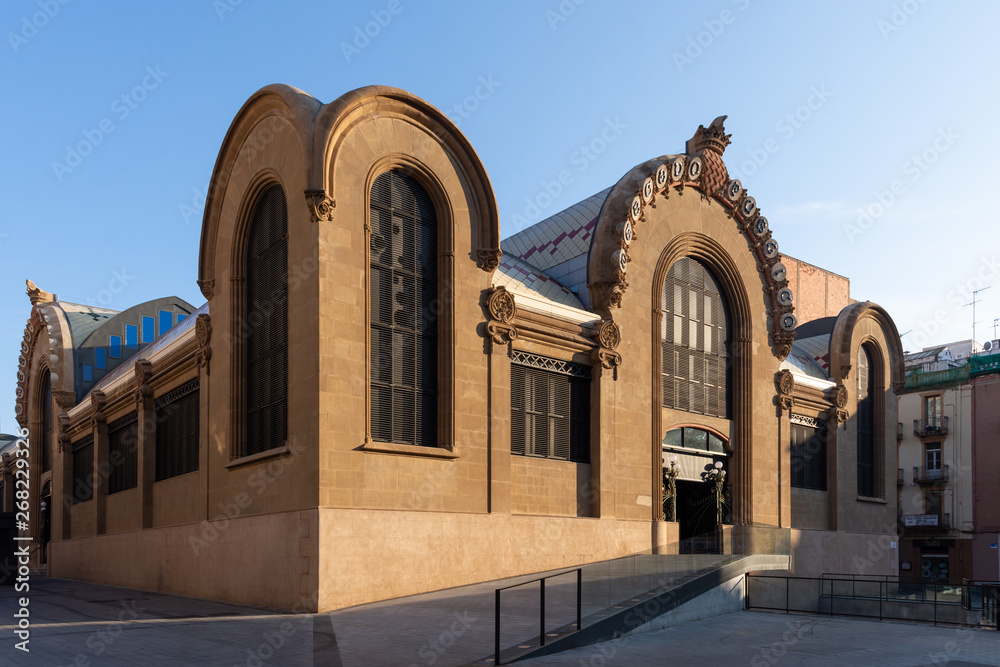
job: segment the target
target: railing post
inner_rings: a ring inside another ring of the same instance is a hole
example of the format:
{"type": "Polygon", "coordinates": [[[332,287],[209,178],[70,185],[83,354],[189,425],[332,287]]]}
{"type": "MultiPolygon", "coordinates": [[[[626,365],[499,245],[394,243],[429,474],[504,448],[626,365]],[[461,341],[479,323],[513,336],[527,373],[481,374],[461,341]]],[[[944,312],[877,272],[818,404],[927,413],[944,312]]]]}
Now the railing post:
{"type": "Polygon", "coordinates": [[[500,665],[500,601],[501,591],[498,589],[495,594],[495,656],[494,665],[500,665]]]}
{"type": "Polygon", "coordinates": [[[879,619],[881,622],[882,618],[882,586],[883,582],[879,582],[880,586],[879,597],[879,619]]]}
{"type": "Polygon", "coordinates": [[[577,568],[577,619],[576,623],[577,631],[582,630],[582,568],[577,568]]]}
{"type": "Polygon", "coordinates": [[[786,614],[790,613],[789,612],[789,584],[790,580],[787,576],[785,579],[786,583],[786,614]]]}
{"type": "Polygon", "coordinates": [[[545,646],[545,580],[544,578],[540,580],[540,645],[545,646]]]}

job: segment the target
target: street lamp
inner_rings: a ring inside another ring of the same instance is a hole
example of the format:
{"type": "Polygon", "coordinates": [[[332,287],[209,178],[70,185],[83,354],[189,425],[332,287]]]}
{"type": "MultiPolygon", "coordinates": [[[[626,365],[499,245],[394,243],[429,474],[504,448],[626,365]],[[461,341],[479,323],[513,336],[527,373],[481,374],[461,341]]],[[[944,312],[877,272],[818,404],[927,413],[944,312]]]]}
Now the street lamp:
{"type": "Polygon", "coordinates": [[[666,521],[677,521],[676,500],[676,480],[679,473],[679,469],[676,462],[678,457],[674,454],[669,455],[670,467],[665,469],[664,474],[666,478],[666,493],[669,504],[665,503],[664,510],[667,515],[666,521]]]}
{"type": "Polygon", "coordinates": [[[706,480],[714,484],[714,492],[716,501],[717,515],[717,526],[721,527],[723,523],[723,513],[724,487],[726,472],[722,469],[723,465],[721,461],[716,461],[713,468],[706,475],[706,480]]]}

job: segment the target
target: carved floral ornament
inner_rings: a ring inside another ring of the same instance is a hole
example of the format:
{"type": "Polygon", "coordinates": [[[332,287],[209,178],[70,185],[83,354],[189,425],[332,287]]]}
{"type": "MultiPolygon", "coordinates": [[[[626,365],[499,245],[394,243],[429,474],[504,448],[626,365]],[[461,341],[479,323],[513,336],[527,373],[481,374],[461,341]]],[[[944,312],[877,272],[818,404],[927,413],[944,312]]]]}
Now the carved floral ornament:
{"type": "Polygon", "coordinates": [[[484,293],[483,300],[483,306],[488,316],[486,326],[487,334],[494,344],[498,346],[505,345],[517,339],[518,333],[512,323],[516,315],[516,307],[513,296],[504,286],[496,286],[484,293]]]}
{"type": "Polygon", "coordinates": [[[781,369],[776,377],[776,384],[778,391],[778,403],[782,410],[790,410],[795,402],[792,396],[795,385],[794,377],[790,371],[786,369],[781,369]]]}
{"type": "Polygon", "coordinates": [[[498,268],[500,260],[502,256],[502,251],[498,248],[492,248],[486,249],[480,248],[478,251],[478,259],[477,263],[478,267],[487,272],[491,272],[498,268]]]}
{"type": "Polygon", "coordinates": [[[729,178],[721,158],[730,136],[725,134],[723,124],[725,117],[719,117],[706,129],[702,125],[688,144],[687,150],[699,154],[670,156],[645,178],[630,203],[624,220],[616,226],[617,242],[611,258],[617,271],[616,280],[593,284],[598,302],[607,304],[609,308],[620,307],[622,296],[629,286],[626,277],[630,260],[629,248],[645,218],[647,208],[655,207],[657,197],[669,198],[673,192],[681,195],[687,186],[700,190],[704,198],[713,198],[727,210],[747,239],[756,259],[770,302],[771,334],[778,358],[784,359],[790,351],[797,320],[794,314],[794,297],[787,280],[786,270],[766,218],[761,215],[754,198],[750,196],[739,180],[729,178]]]}
{"type": "Polygon", "coordinates": [[[846,408],[848,401],[848,393],[846,387],[842,385],[838,385],[832,390],[834,406],[829,409],[828,414],[829,420],[838,423],[843,423],[847,421],[849,414],[846,408]]]}
{"type": "Polygon", "coordinates": [[[209,314],[202,313],[198,315],[195,323],[196,337],[198,344],[198,348],[196,352],[196,362],[199,367],[204,367],[207,375],[211,372],[209,364],[211,357],[211,351],[210,342],[212,329],[209,314]]]}
{"type": "Polygon", "coordinates": [[[314,223],[321,221],[333,221],[333,210],[335,207],[335,201],[326,194],[325,190],[321,189],[310,189],[303,191],[310,210],[311,220],[314,223]]]}

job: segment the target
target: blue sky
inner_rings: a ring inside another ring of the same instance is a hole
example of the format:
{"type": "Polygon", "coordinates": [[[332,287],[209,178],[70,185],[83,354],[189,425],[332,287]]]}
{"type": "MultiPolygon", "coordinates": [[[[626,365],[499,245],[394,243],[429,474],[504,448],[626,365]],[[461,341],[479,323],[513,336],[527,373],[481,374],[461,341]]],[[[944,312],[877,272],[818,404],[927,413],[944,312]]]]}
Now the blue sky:
{"type": "Polygon", "coordinates": [[[784,253],[850,277],[852,297],[883,304],[894,318],[908,350],[972,336],[971,291],[997,283],[979,295],[977,339],[988,340],[1000,311],[1000,226],[994,220],[996,133],[1000,3],[920,0],[782,4],[751,0],[716,0],[696,3],[578,0],[436,3],[420,0],[339,2],[206,0],[163,3],[89,3],[80,0],[7,0],[0,11],[0,68],[5,86],[0,190],[6,214],[0,220],[1,302],[5,316],[0,345],[0,431],[12,431],[17,355],[30,305],[23,291],[26,277],[68,301],[121,309],[157,297],[175,294],[197,306],[204,302],[195,282],[203,198],[219,147],[232,118],[255,89],[281,81],[328,102],[361,85],[380,84],[404,88],[451,114],[477,150],[492,181],[505,237],[614,183],[635,164],[664,153],[679,152],[696,127],[726,113],[732,142],[724,158],[765,212],[784,253]],[[567,170],[562,188],[551,186],[567,170]]]}

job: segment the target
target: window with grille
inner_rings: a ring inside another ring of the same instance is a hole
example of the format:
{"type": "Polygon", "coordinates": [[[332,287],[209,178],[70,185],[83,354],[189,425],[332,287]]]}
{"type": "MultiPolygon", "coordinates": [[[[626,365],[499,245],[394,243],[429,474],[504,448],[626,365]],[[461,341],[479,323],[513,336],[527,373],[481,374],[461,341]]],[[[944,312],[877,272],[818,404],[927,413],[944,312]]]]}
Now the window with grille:
{"type": "Polygon", "coordinates": [[[199,381],[195,379],[157,399],[155,403],[156,437],[156,482],[199,470],[199,381]]]}
{"type": "Polygon", "coordinates": [[[591,369],[585,366],[515,351],[511,367],[511,451],[515,454],[585,463],[590,463],[590,401],[591,369]]]}
{"type": "Polygon", "coordinates": [[[876,463],[875,440],[875,396],[873,371],[869,353],[865,347],[861,345],[858,352],[858,400],[857,423],[858,496],[875,497],[877,492],[877,486],[875,477],[876,463]]]}
{"type": "Polygon", "coordinates": [[[695,259],[681,258],[672,265],[664,282],[661,302],[663,311],[661,329],[662,367],[662,406],[682,411],[724,418],[729,418],[729,390],[731,374],[728,353],[730,334],[728,307],[720,284],[707,268],[695,259]]]}
{"type": "Polygon", "coordinates": [[[371,436],[374,441],[425,446],[437,446],[438,362],[438,284],[437,217],[429,195],[412,177],[397,171],[388,171],[375,178],[370,195],[370,294],[371,436]]]}
{"type": "Polygon", "coordinates": [[[287,439],[288,342],[287,289],[287,213],[285,196],[280,185],[272,185],[265,190],[256,205],[249,230],[246,253],[245,298],[242,329],[246,334],[244,351],[246,360],[245,447],[242,456],[251,455],[283,446],[287,439]]]}
{"type": "Polygon", "coordinates": [[[793,414],[791,428],[791,487],[827,491],[827,470],[826,466],[827,450],[827,431],[825,422],[814,419],[806,419],[799,423],[794,422],[797,416],[793,414]]]}
{"type": "Polygon", "coordinates": [[[136,488],[137,484],[138,424],[137,413],[134,412],[110,424],[108,428],[108,461],[110,468],[108,487],[108,493],[112,494],[131,489],[136,488]]]}
{"type": "Polygon", "coordinates": [[[41,395],[42,407],[41,470],[45,472],[51,469],[52,427],[52,393],[50,373],[47,369],[42,376],[42,384],[41,395]]]}
{"type": "Polygon", "coordinates": [[[88,436],[74,444],[72,452],[73,480],[72,503],[75,504],[91,500],[93,496],[93,475],[94,461],[93,436],[88,436]]]}

